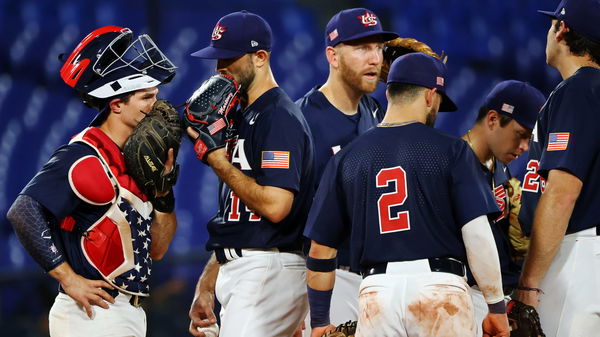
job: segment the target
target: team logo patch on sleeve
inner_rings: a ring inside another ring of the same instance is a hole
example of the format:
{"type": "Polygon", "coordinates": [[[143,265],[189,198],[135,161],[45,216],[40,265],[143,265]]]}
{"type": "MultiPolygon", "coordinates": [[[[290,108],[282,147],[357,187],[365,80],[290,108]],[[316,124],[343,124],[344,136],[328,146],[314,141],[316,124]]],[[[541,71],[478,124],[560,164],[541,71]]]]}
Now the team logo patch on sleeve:
{"type": "Polygon", "coordinates": [[[290,153],[287,151],[262,151],[261,164],[261,168],[285,168],[285,169],[289,168],[290,157],[290,153]]]}
{"type": "Polygon", "coordinates": [[[548,140],[547,151],[554,151],[563,150],[567,149],[570,136],[570,132],[562,132],[558,133],[550,133],[549,136],[548,140]]]}

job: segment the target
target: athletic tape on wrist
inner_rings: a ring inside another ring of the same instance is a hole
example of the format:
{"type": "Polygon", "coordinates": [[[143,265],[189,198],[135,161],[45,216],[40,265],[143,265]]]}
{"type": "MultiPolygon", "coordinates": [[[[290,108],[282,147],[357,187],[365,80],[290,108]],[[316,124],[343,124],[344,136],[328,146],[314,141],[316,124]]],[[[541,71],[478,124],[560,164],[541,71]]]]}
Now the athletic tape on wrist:
{"type": "Polygon", "coordinates": [[[306,265],[307,269],[317,272],[329,272],[334,271],[337,267],[337,258],[327,259],[318,259],[308,256],[307,258],[306,265]]]}
{"type": "Polygon", "coordinates": [[[330,310],[330,305],[332,294],[333,289],[326,291],[322,291],[313,289],[307,285],[307,293],[309,302],[310,310],[310,322],[311,328],[326,326],[330,324],[330,318],[329,314],[330,310]]]}

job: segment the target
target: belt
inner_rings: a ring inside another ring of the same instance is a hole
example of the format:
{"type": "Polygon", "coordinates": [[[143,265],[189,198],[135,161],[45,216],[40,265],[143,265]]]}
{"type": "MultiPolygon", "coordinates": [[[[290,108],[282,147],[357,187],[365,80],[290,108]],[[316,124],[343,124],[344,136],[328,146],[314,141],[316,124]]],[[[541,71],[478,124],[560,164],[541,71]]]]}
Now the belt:
{"type": "Polygon", "coordinates": [[[216,259],[219,264],[224,264],[230,261],[240,258],[244,256],[248,256],[258,252],[276,252],[281,253],[290,252],[295,253],[302,254],[301,248],[294,246],[287,247],[258,249],[227,248],[218,248],[214,249],[216,259]]]}
{"type": "MultiPolygon", "coordinates": [[[[461,261],[451,258],[429,258],[428,260],[430,271],[435,272],[442,272],[451,273],[461,277],[465,277],[466,273],[465,265],[461,261]]],[[[361,274],[364,279],[368,276],[379,274],[385,274],[387,271],[388,263],[387,262],[378,264],[364,268],[361,268],[361,274]]]]}
{"type": "MultiPolygon", "coordinates": [[[[132,306],[136,307],[140,307],[142,305],[143,301],[146,297],[137,295],[131,295],[131,299],[130,297],[129,302],[132,306]]],[[[115,298],[122,293],[117,290],[118,289],[113,289],[101,288],[105,291],[111,296],[115,298]]],[[[59,284],[59,292],[66,294],[66,293],[62,287],[63,286],[59,284]]]]}

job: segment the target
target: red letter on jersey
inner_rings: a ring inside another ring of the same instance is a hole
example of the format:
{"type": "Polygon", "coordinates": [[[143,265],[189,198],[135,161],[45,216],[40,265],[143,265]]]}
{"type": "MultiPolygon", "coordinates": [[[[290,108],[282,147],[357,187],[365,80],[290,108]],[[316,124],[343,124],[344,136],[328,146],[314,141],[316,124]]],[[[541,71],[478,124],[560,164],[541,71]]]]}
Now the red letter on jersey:
{"type": "Polygon", "coordinates": [[[396,212],[393,216],[390,208],[403,205],[407,198],[406,173],[400,166],[397,167],[381,169],[376,177],[376,186],[379,188],[389,186],[392,181],[395,185],[395,191],[382,194],[378,200],[378,214],[381,234],[400,231],[409,230],[410,226],[409,211],[396,212]]]}

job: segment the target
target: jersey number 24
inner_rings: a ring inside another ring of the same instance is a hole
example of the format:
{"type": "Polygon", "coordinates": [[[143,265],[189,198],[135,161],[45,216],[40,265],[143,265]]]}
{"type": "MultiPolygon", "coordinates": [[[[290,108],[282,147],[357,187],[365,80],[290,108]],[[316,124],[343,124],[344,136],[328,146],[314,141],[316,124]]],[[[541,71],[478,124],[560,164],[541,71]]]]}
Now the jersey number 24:
{"type": "Polygon", "coordinates": [[[376,188],[390,187],[390,184],[394,184],[394,191],[385,193],[380,196],[377,202],[378,208],[378,214],[380,229],[380,233],[383,234],[401,231],[410,230],[410,222],[409,211],[392,211],[392,208],[403,205],[406,201],[408,196],[407,187],[406,173],[402,167],[399,166],[395,167],[381,169],[376,176],[376,188]]]}

